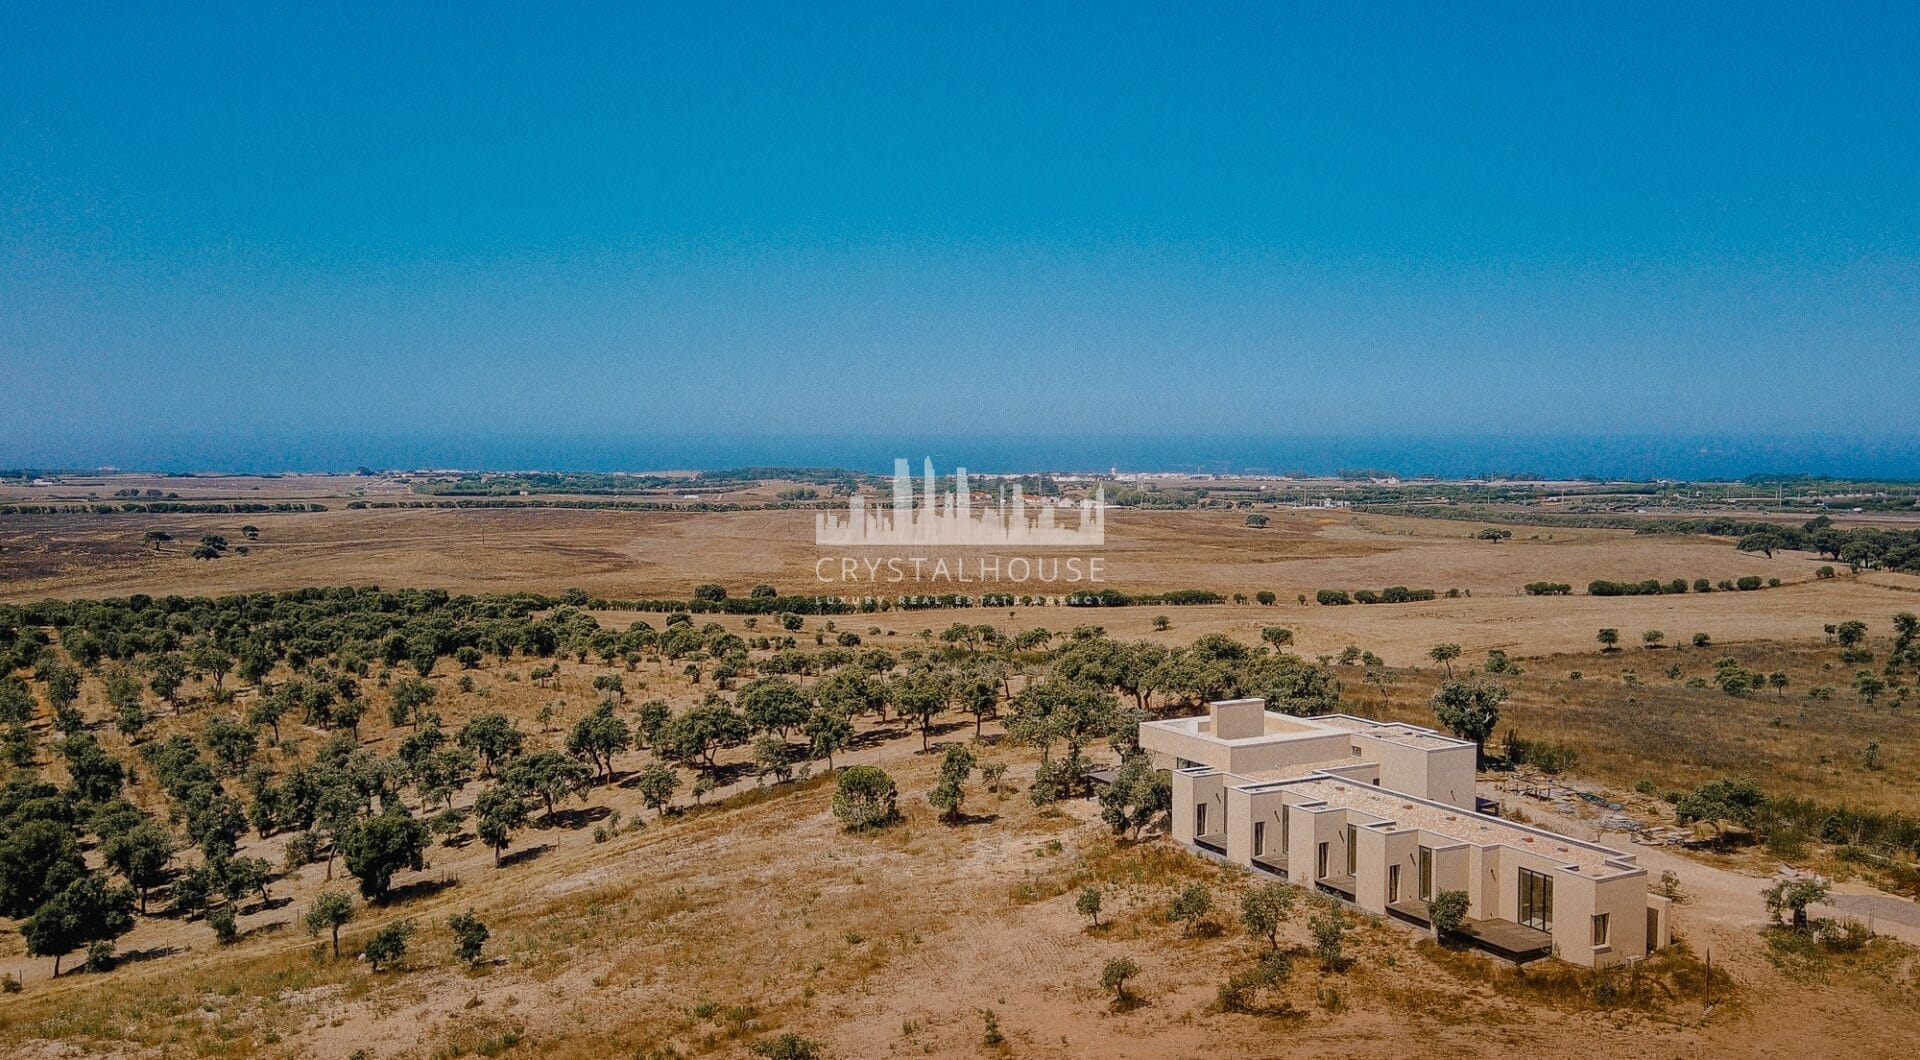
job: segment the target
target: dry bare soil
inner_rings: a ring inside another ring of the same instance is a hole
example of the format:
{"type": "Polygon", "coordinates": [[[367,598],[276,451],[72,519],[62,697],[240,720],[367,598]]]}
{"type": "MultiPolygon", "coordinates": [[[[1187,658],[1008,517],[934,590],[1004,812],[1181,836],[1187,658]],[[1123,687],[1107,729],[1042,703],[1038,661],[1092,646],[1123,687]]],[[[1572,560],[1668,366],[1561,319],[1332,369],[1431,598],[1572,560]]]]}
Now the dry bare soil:
{"type": "MultiPolygon", "coordinates": [[[[219,948],[201,920],[142,919],[117,970],[52,979],[11,930],[0,932],[0,968],[26,984],[0,1000],[0,1054],[26,1056],[744,1056],[749,1044],[791,1031],[837,1056],[1333,1056],[1549,1054],[1671,1056],[1905,1055],[1920,1025],[1913,951],[1886,943],[1815,965],[1781,958],[1760,937],[1766,859],[1635,848],[1652,872],[1675,871],[1691,899],[1675,915],[1684,944],[1626,988],[1537,964],[1519,977],[1481,958],[1440,951],[1403,928],[1348,916],[1347,963],[1333,969],[1311,954],[1304,909],[1285,931],[1292,973],[1246,1013],[1221,1011],[1216,991],[1265,947],[1239,930],[1233,912],[1243,876],[1171,849],[1166,840],[1116,841],[1082,801],[1040,810],[1025,797],[1036,760],[987,728],[980,755],[1011,764],[1005,791],[971,787],[966,824],[941,824],[924,802],[939,760],[897,726],[862,722],[860,747],[840,761],[881,764],[901,782],[902,823],[863,835],[839,830],[825,778],[763,788],[739,778],[698,808],[660,818],[618,781],[517,838],[512,863],[498,869],[480,844],[431,848],[429,869],[400,876],[398,900],[360,910],[342,945],[352,955],[375,927],[404,916],[420,927],[403,968],[378,972],[307,937],[297,919],[328,882],[322,865],[301,867],[241,918],[242,942],[219,948]],[[493,927],[486,961],[470,969],[453,960],[445,917],[468,908],[493,927]],[[1214,929],[1187,934],[1163,915],[1174,890],[1195,880],[1212,889],[1214,929]],[[1120,955],[1140,964],[1129,1004],[1101,987],[1102,965],[1120,955]],[[1077,891],[1091,882],[1107,895],[1100,929],[1073,909],[1077,891]],[[1702,960],[1724,977],[1709,1007],[1702,960]]],[[[1284,515],[1257,531],[1232,514],[1117,513],[1109,519],[1108,582],[1129,592],[1191,588],[1280,595],[1276,606],[891,612],[840,621],[890,648],[957,621],[1060,630],[1096,622],[1117,636],[1181,643],[1218,631],[1255,643],[1263,626],[1289,626],[1303,655],[1334,655],[1350,644],[1383,657],[1380,679],[1342,667],[1349,709],[1432,722],[1423,702],[1441,676],[1424,654],[1437,641],[1463,644],[1463,666],[1500,647],[1522,662],[1506,717],[1528,736],[1569,743],[1580,779],[1624,795],[1637,779],[1676,788],[1731,772],[1759,776],[1771,789],[1913,812],[1920,804],[1920,737],[1913,711],[1853,697],[1821,626],[1858,617],[1883,639],[1893,612],[1920,609],[1920,578],[1880,575],[1815,580],[1809,557],[1739,555],[1725,541],[1517,527],[1510,542],[1472,541],[1473,525],[1312,513],[1284,515]],[[1525,597],[1525,581],[1746,576],[1780,577],[1778,589],[1651,598],[1525,597]],[[1791,676],[1787,690],[1737,697],[1686,686],[1723,655],[1791,676]],[[1471,594],[1405,605],[1302,607],[1299,594],[1397,584],[1471,594]],[[1629,650],[1598,655],[1594,631],[1618,627],[1629,650]],[[1671,648],[1640,648],[1643,629],[1662,629],[1671,648]],[[1867,742],[1879,744],[1881,769],[1860,763],[1867,742]]],[[[415,585],[474,591],[583,589],[612,598],[683,596],[700,581],[801,591],[815,583],[810,512],[340,511],[279,516],[0,516],[0,599],[248,591],[325,584],[415,585]],[[176,543],[157,553],[141,540],[155,526],[181,541],[258,526],[250,555],[196,562],[176,543]]],[[[531,731],[543,705],[557,709],[546,742],[592,705],[598,666],[568,664],[555,687],[535,687],[522,665],[488,663],[466,696],[438,675],[450,727],[479,710],[507,710],[531,731]]],[[[679,672],[651,662],[627,678],[633,698],[698,699],[679,672]]],[[[401,737],[371,711],[363,738],[387,754],[401,737]]],[[[970,742],[973,727],[950,719],[934,743],[970,742]]],[[[281,862],[278,836],[243,850],[281,862]]],[[[81,705],[95,719],[107,712],[93,687],[81,705]]],[[[160,720],[159,731],[191,731],[192,717],[160,720]]],[[[1548,822],[1598,836],[1594,819],[1548,822]]],[[[651,760],[637,751],[616,763],[628,773],[651,760]]],[[[1657,816],[1658,800],[1640,798],[1629,808],[1657,816]]]]}

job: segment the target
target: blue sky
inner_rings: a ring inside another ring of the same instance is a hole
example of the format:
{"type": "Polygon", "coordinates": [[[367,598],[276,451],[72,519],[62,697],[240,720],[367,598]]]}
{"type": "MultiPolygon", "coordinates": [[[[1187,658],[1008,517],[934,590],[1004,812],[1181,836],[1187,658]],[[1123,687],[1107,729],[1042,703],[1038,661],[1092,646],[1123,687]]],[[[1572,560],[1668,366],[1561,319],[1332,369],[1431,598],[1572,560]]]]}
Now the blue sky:
{"type": "Polygon", "coordinates": [[[0,3],[0,367],[8,381],[0,464],[290,461],[377,459],[396,438],[436,437],[448,462],[501,438],[854,435],[1157,434],[1916,434],[1920,352],[1920,15],[1908,6],[1647,5],[1568,13],[1550,5],[657,5],[651,12],[469,4],[348,12],[266,4],[191,9],[0,3]]]}

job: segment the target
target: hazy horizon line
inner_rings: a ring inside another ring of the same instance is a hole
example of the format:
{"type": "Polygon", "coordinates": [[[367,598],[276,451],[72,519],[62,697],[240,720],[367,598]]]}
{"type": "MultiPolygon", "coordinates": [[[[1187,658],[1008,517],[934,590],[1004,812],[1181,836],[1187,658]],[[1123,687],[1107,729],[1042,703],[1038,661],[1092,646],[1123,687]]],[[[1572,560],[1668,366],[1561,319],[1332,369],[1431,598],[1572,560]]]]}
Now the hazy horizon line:
{"type": "Polygon", "coordinates": [[[236,475],[408,471],[635,473],[726,470],[744,467],[828,468],[884,475],[901,452],[988,474],[1081,473],[1171,473],[1332,476],[1338,472],[1371,469],[1406,477],[1725,481],[1758,476],[1807,476],[1886,481],[1920,479],[1920,432],[1869,437],[1843,433],[1725,435],[1641,432],[1600,435],[1584,432],[1325,432],[1286,434],[1224,431],[1072,433],[1011,432],[945,433],[917,437],[894,434],[740,434],[501,431],[484,436],[434,433],[227,439],[213,437],[129,440],[0,455],[0,468],[74,474],[104,471],[236,475]]]}

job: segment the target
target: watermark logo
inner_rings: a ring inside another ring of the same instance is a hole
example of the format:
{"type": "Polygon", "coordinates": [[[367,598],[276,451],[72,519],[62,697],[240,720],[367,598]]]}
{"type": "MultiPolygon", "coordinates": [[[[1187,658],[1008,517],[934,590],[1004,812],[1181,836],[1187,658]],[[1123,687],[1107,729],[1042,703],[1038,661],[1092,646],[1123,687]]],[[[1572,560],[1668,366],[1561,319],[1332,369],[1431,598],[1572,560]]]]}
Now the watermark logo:
{"type": "Polygon", "coordinates": [[[1003,484],[997,503],[975,509],[965,467],[956,469],[953,489],[940,495],[931,459],[924,462],[924,485],[918,505],[907,459],[896,458],[891,508],[869,507],[862,493],[851,494],[845,515],[816,514],[815,545],[843,547],[1085,547],[1105,544],[1105,485],[1098,486],[1094,497],[1074,504],[1028,503],[1018,482],[1008,491],[1003,484]]]}

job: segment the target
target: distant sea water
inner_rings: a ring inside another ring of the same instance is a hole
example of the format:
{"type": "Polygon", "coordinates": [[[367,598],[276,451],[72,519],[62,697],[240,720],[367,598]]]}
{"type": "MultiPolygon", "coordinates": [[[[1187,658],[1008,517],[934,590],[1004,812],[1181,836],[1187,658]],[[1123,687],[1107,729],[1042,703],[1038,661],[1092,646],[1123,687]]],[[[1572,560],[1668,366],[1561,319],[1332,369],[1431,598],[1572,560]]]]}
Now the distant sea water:
{"type": "Polygon", "coordinates": [[[1150,433],[1094,435],[982,434],[972,436],[641,434],[628,435],[494,434],[439,436],[343,434],[325,437],[148,441],[97,452],[46,453],[38,460],[0,454],[0,466],[63,468],[110,466],[167,471],[281,472],[435,468],[592,471],[703,470],[770,465],[832,467],[890,474],[895,457],[932,458],[942,474],[959,465],[978,473],[1058,472],[1187,472],[1326,475],[1342,470],[1374,470],[1403,476],[1471,477],[1492,474],[1549,478],[1728,480],[1763,474],[1796,474],[1898,480],[1920,479],[1920,433],[1886,437],[1633,435],[1303,436],[1150,433]]]}

